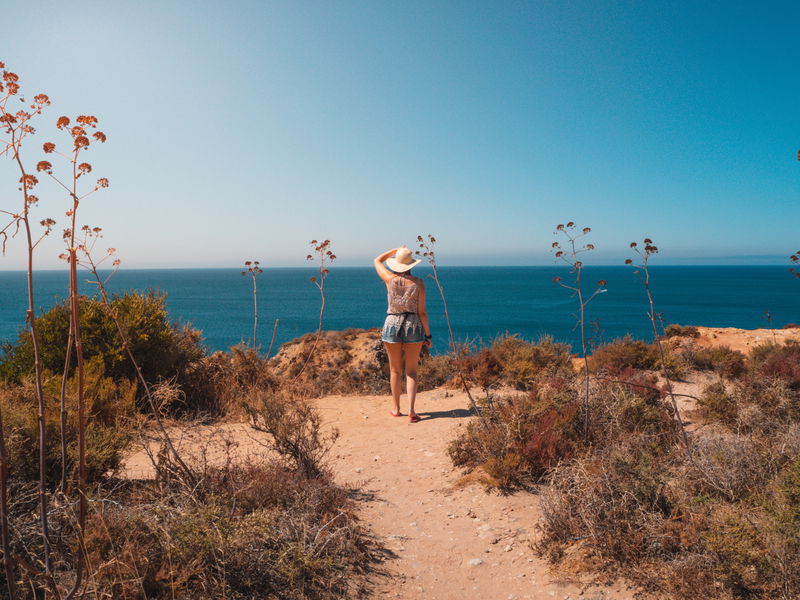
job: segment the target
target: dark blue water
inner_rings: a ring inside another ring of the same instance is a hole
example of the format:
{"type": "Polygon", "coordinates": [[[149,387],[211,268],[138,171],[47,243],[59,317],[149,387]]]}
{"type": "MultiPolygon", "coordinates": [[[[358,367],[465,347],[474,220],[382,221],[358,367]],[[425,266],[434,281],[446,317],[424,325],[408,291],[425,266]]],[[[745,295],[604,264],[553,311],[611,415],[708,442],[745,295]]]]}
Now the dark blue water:
{"type": "MultiPolygon", "coordinates": [[[[549,333],[558,340],[575,344],[579,339],[575,324],[576,303],[569,293],[552,282],[553,275],[569,276],[567,269],[556,267],[443,267],[439,269],[457,339],[487,341],[504,332],[518,333],[530,340],[549,333]]],[[[656,303],[666,323],[752,328],[768,326],[764,311],[771,311],[774,326],[800,321],[800,283],[782,266],[727,267],[652,267],[652,288],[656,303]]],[[[202,329],[209,350],[225,349],[252,336],[252,283],[236,269],[121,270],[110,282],[111,291],[159,289],[165,291],[171,317],[202,329]]],[[[259,343],[267,347],[275,318],[280,319],[277,345],[316,329],[320,298],[317,288],[308,280],[314,269],[267,269],[258,279],[259,319],[259,343]]],[[[587,267],[584,272],[587,290],[594,290],[598,278],[607,280],[607,292],[596,297],[589,306],[586,321],[597,320],[605,341],[628,333],[647,339],[651,334],[644,289],[630,267],[587,267]]],[[[326,308],[323,326],[327,329],[363,328],[381,326],[385,310],[385,287],[371,268],[333,268],[326,282],[326,308]]],[[[0,272],[0,340],[14,339],[23,322],[26,304],[24,272],[0,272]]],[[[35,274],[37,308],[46,309],[66,294],[67,272],[45,271],[35,274]]],[[[436,351],[446,350],[447,336],[441,301],[432,280],[426,280],[429,312],[436,351]]],[[[95,288],[84,284],[81,292],[91,294],[95,288]]],[[[431,272],[419,268],[414,271],[421,276],[431,272]]]]}

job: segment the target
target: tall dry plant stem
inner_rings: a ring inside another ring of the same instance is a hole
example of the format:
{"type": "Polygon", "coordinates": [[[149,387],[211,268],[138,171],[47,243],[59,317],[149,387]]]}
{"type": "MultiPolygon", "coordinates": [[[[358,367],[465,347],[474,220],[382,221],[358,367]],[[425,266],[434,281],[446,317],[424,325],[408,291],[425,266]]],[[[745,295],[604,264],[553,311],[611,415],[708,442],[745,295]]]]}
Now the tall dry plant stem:
{"type": "Polygon", "coordinates": [[[84,236],[76,249],[82,253],[84,260],[75,261],[90,273],[93,279],[92,283],[98,288],[106,311],[114,323],[116,330],[126,354],[137,374],[137,378],[143,389],[154,420],[164,443],[175,462],[181,470],[188,484],[194,487],[197,482],[193,473],[183,460],[177,450],[163,423],[158,405],[153,395],[149,384],[144,377],[141,368],[132,351],[128,337],[108,294],[107,283],[119,269],[120,263],[119,258],[113,258],[116,252],[116,248],[108,248],[104,257],[100,261],[95,261],[92,253],[98,240],[102,237],[102,229],[97,227],[82,226],[84,236]],[[106,277],[102,277],[99,272],[99,267],[109,259],[112,259],[112,270],[106,277]]]}
{"type": "Polygon", "coordinates": [[[325,281],[329,273],[329,267],[332,262],[336,260],[336,256],[330,248],[331,240],[325,240],[321,242],[313,240],[309,243],[313,250],[314,254],[308,254],[305,260],[312,261],[317,261],[319,276],[313,276],[309,279],[319,290],[321,301],[318,319],[318,327],[313,345],[307,356],[303,365],[295,377],[299,377],[305,369],[314,353],[322,334],[324,310],[326,303],[325,291],[324,290],[325,281]]]}
{"type": "Polygon", "coordinates": [[[448,329],[449,342],[451,350],[456,358],[455,364],[459,380],[468,397],[471,407],[478,416],[484,428],[488,430],[488,425],[478,405],[472,396],[471,391],[464,375],[459,356],[459,351],[453,331],[446,300],[445,294],[439,278],[435,252],[434,248],[436,241],[435,237],[427,233],[427,239],[420,235],[416,236],[419,244],[419,249],[415,251],[415,254],[426,259],[432,269],[432,273],[430,276],[434,281],[442,301],[446,324],[448,329]]]}
{"type": "MultiPolygon", "coordinates": [[[[38,183],[38,179],[26,170],[21,155],[24,139],[35,132],[30,120],[41,113],[51,103],[46,94],[35,95],[33,102],[16,111],[8,106],[13,98],[25,102],[19,95],[19,76],[5,69],[4,63],[0,62],[2,77],[0,84],[0,130],[3,134],[1,155],[10,156],[17,166],[20,174],[18,190],[22,197],[22,209],[18,213],[2,211],[12,219],[0,232],[3,236],[3,251],[8,237],[7,232],[13,228],[12,238],[22,227],[27,244],[27,300],[26,322],[30,332],[34,355],[34,368],[38,415],[38,437],[39,449],[38,458],[39,476],[38,483],[39,517],[43,548],[42,562],[45,569],[45,577],[54,595],[58,595],[52,575],[46,487],[46,454],[45,399],[42,381],[42,366],[38,332],[36,328],[33,274],[33,259],[35,249],[45,236],[49,234],[55,221],[48,218],[39,222],[46,230],[38,239],[34,239],[30,219],[30,208],[38,202],[38,198],[31,191],[38,183]]],[[[3,544],[8,544],[7,529],[4,534],[3,544]]]]}
{"type": "Polygon", "coordinates": [[[2,407],[0,407],[0,542],[3,554],[3,564],[8,594],[8,597],[13,600],[16,596],[15,579],[10,547],[10,541],[8,525],[7,472],[7,459],[2,412],[2,407]]]}
{"type": "Polygon", "coordinates": [[[566,240],[563,246],[561,242],[556,241],[551,244],[551,250],[557,259],[569,266],[573,281],[566,283],[561,276],[554,276],[553,281],[562,287],[572,292],[578,301],[577,325],[580,329],[581,345],[581,355],[584,365],[584,391],[582,405],[584,437],[588,442],[590,428],[590,374],[588,360],[588,352],[586,330],[586,307],[597,295],[605,292],[606,280],[599,280],[597,287],[592,293],[587,296],[583,288],[583,262],[579,259],[579,255],[594,250],[595,246],[590,243],[586,243],[581,246],[579,240],[591,233],[591,228],[585,226],[579,232],[573,221],[557,225],[555,235],[562,235],[566,240]]]}
{"type": "Polygon", "coordinates": [[[656,312],[650,285],[649,258],[659,251],[650,238],[644,238],[642,250],[635,241],[631,243],[630,248],[640,257],[640,263],[636,264],[632,259],[626,259],[625,264],[635,267],[635,273],[643,283],[645,289],[649,307],[648,312],[648,318],[651,323],[654,341],[659,352],[662,374],[665,380],[666,390],[670,398],[675,417],[681,434],[681,439],[688,457],[692,461],[691,448],[673,388],[672,382],[666,364],[666,353],[658,330],[659,316],[656,312]]]}
{"type": "Polygon", "coordinates": [[[276,318],[274,325],[270,343],[266,356],[267,360],[271,355],[276,337],[278,327],[279,323],[279,319],[276,318]]]}
{"type": "Polygon", "coordinates": [[[254,317],[252,342],[253,348],[258,348],[257,339],[258,312],[257,295],[257,276],[263,273],[259,261],[248,261],[250,260],[244,262],[245,269],[241,273],[242,276],[250,275],[252,279],[253,289],[253,297],[254,317]]]}
{"type": "Polygon", "coordinates": [[[101,131],[89,132],[97,128],[98,118],[90,115],[81,115],[75,118],[75,124],[70,127],[70,119],[64,115],[57,119],[56,128],[67,132],[70,137],[69,147],[63,152],[57,150],[54,143],[48,142],[43,145],[43,152],[63,157],[69,166],[67,183],[53,174],[53,164],[46,160],[38,161],[37,172],[43,172],[68,193],[71,207],[65,212],[71,224],[62,234],[68,251],[60,256],[69,263],[69,288],[70,330],[61,387],[60,412],[62,467],[61,489],[65,491],[67,486],[65,465],[67,460],[65,439],[66,417],[66,406],[65,397],[73,344],[76,357],[77,387],[78,455],[78,474],[77,489],[79,505],[78,514],[78,549],[76,553],[76,581],[64,600],[72,599],[83,583],[84,561],[83,542],[85,534],[87,511],[86,488],[86,436],[85,375],[83,349],[80,327],[80,306],[77,276],[76,226],[78,210],[82,200],[108,185],[107,178],[100,178],[84,192],[79,193],[78,189],[82,178],[92,172],[92,165],[80,159],[90,149],[92,141],[102,143],[106,142],[106,135],[101,131]]]}
{"type": "MultiPolygon", "coordinates": [[[[796,265],[800,263],[800,250],[790,256],[789,261],[796,265]]],[[[793,265],[789,270],[796,278],[800,278],[800,269],[796,268],[793,265]]]]}

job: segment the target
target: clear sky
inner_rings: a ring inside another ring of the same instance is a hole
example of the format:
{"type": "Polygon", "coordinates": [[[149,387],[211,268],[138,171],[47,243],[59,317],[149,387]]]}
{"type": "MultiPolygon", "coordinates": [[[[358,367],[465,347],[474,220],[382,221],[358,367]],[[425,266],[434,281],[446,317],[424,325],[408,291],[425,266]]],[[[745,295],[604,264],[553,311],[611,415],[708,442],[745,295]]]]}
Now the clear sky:
{"type": "MultiPolygon", "coordinates": [[[[569,220],[592,227],[597,263],[621,262],[629,242],[649,235],[662,250],[660,263],[788,263],[788,255],[800,248],[800,164],[795,157],[800,146],[800,2],[593,1],[589,2],[347,1],[316,2],[44,1],[3,3],[0,61],[19,74],[29,96],[43,90],[54,100],[26,151],[31,165],[41,158],[41,142],[63,140],[52,132],[58,115],[96,114],[109,142],[89,151],[95,175],[109,177],[112,186],[83,204],[81,222],[102,226],[127,267],[238,266],[244,259],[257,258],[268,266],[302,266],[311,238],[330,238],[342,265],[366,264],[379,252],[429,232],[437,235],[441,264],[550,264],[549,248],[555,224],[569,220]]],[[[52,186],[41,185],[37,217],[52,216],[63,223],[68,200],[52,186]]],[[[0,208],[16,207],[16,176],[7,159],[0,160],[0,208]]],[[[54,236],[38,255],[41,268],[57,266],[61,236],[54,236]]],[[[21,243],[13,243],[0,269],[23,267],[21,243]]]]}

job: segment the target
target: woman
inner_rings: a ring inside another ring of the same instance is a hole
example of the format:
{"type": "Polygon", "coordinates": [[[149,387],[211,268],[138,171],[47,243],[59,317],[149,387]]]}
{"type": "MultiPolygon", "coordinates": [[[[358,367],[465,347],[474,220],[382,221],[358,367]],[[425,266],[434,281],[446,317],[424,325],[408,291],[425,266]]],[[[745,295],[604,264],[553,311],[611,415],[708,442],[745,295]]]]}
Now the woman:
{"type": "Polygon", "coordinates": [[[414,259],[410,249],[404,246],[385,252],[374,259],[374,266],[379,276],[386,284],[388,295],[388,310],[381,337],[386,349],[389,360],[390,374],[390,383],[394,409],[389,411],[393,417],[403,416],[400,410],[401,383],[403,359],[405,359],[406,386],[409,399],[409,419],[412,424],[420,420],[414,409],[417,384],[417,368],[422,345],[432,346],[428,317],[425,306],[425,289],[423,280],[411,275],[410,270],[421,261],[414,259]]]}

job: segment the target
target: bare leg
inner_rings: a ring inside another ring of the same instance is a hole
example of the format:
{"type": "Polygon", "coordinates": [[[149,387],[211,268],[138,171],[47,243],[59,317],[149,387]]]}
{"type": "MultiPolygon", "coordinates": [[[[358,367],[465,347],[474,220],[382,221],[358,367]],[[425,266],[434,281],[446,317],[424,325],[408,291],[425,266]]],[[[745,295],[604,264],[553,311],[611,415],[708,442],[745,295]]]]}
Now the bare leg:
{"type": "Polygon", "coordinates": [[[405,367],[407,391],[409,399],[409,417],[413,417],[416,414],[414,410],[415,401],[417,386],[417,370],[419,358],[422,346],[422,342],[417,343],[411,343],[403,345],[405,356],[405,367]]]}
{"type": "Polygon", "coordinates": [[[394,413],[400,416],[400,397],[402,390],[401,380],[402,374],[402,348],[403,344],[399,343],[391,343],[383,342],[389,359],[390,377],[390,383],[392,398],[394,406],[394,413]]]}

